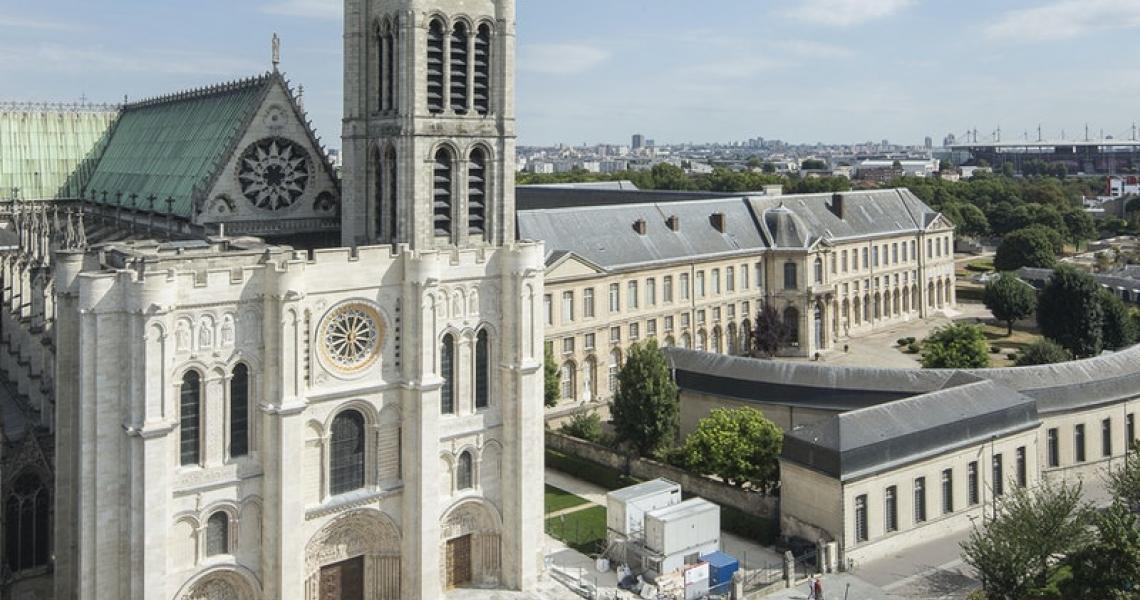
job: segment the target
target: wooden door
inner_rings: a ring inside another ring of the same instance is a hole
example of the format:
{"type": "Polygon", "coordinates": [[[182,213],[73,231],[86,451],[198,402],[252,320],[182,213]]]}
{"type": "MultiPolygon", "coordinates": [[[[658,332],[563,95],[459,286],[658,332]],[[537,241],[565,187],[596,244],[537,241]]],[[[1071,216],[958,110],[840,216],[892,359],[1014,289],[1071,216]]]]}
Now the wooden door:
{"type": "Polygon", "coordinates": [[[320,600],[364,600],[364,557],[357,557],[343,562],[323,567],[320,574],[320,600]]]}
{"type": "Polygon", "coordinates": [[[471,582],[472,576],[471,543],[471,535],[466,535],[447,542],[446,556],[447,560],[447,587],[453,587],[461,586],[471,582]]]}

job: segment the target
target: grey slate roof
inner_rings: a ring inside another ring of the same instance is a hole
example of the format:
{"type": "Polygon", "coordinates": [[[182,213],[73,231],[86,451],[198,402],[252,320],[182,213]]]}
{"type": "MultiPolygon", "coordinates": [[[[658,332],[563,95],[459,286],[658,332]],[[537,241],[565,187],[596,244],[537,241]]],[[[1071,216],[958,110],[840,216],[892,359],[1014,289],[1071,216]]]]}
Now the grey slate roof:
{"type": "Polygon", "coordinates": [[[891,467],[1036,427],[1039,421],[1034,400],[991,381],[979,380],[975,382],[841,414],[813,425],[798,428],[786,434],[783,457],[846,481],[885,470],[891,467]]]}
{"type": "Polygon", "coordinates": [[[553,186],[519,186],[515,187],[516,199],[516,209],[520,211],[557,208],[588,207],[701,200],[722,197],[739,197],[739,194],[732,194],[708,192],[698,192],[616,189],[612,187],[553,186]]]}
{"type": "Polygon", "coordinates": [[[833,194],[770,196],[718,196],[706,193],[642,192],[553,188],[518,188],[522,198],[530,194],[532,201],[520,201],[517,217],[518,239],[544,240],[549,259],[558,252],[573,253],[608,270],[650,263],[683,260],[770,248],[804,249],[821,240],[856,239],[918,231],[939,215],[906,189],[843,192],[843,218],[832,212],[833,194]],[[711,225],[713,213],[725,214],[726,228],[723,234],[711,225]],[[665,224],[670,215],[680,217],[680,230],[672,231],[665,224]],[[644,218],[647,226],[644,236],[634,230],[634,223],[644,218]]]}
{"type": "Polygon", "coordinates": [[[559,252],[570,252],[607,269],[616,269],[639,264],[734,253],[766,247],[747,206],[740,198],[725,198],[666,203],[622,205],[521,211],[517,213],[519,239],[544,240],[548,259],[559,252]],[[722,233],[710,224],[711,215],[718,212],[725,215],[726,231],[722,233]],[[671,215],[680,218],[679,231],[671,231],[665,222],[671,215]],[[643,236],[633,229],[637,220],[645,220],[647,233],[643,236]]]}
{"type": "Polygon", "coordinates": [[[664,349],[680,388],[748,401],[843,412],[813,427],[788,433],[783,457],[834,475],[850,478],[931,452],[944,451],[949,439],[978,439],[1030,421],[1021,404],[1028,402],[1033,406],[1032,416],[1078,410],[1140,396],[1140,344],[1114,353],[1066,363],[1021,367],[958,370],[862,368],[734,357],[676,348],[664,349]],[[851,444],[849,449],[872,447],[843,457],[844,437],[850,441],[877,435],[875,444],[851,444]]]}

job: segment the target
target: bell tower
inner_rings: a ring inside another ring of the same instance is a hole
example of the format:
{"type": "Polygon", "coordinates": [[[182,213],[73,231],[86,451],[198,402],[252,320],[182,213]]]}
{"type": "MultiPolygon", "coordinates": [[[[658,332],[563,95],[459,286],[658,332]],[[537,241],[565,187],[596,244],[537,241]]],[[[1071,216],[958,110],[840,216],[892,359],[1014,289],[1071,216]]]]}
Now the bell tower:
{"type": "Polygon", "coordinates": [[[343,148],[344,154],[342,245],[407,243],[414,249],[498,246],[514,241],[514,211],[515,118],[514,111],[515,0],[346,0],[343,148]]]}

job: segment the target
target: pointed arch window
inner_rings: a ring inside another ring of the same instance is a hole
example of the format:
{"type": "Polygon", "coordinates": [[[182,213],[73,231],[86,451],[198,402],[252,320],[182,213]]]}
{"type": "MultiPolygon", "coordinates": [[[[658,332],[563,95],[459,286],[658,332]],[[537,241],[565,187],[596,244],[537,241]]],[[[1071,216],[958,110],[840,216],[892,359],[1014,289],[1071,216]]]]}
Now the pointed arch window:
{"type": "Polygon", "coordinates": [[[229,517],[227,513],[223,511],[216,511],[208,518],[206,534],[206,556],[212,556],[229,553],[229,517]]]}
{"type": "Polygon", "coordinates": [[[452,155],[449,150],[442,148],[436,152],[433,169],[433,202],[434,232],[436,236],[450,236],[452,232],[452,186],[453,168],[452,155]]]}
{"type": "Polygon", "coordinates": [[[201,437],[200,424],[201,402],[201,377],[197,371],[189,371],[184,374],[180,391],[180,464],[186,466],[199,464],[201,457],[201,437]]]}
{"type": "Polygon", "coordinates": [[[474,40],[473,97],[474,110],[480,115],[485,115],[489,113],[490,104],[491,50],[491,31],[488,25],[484,24],[479,26],[474,40]]]}
{"type": "Polygon", "coordinates": [[[450,106],[453,112],[460,115],[467,114],[469,96],[468,83],[468,49],[469,31],[467,25],[461,21],[454,25],[450,38],[450,60],[449,64],[450,78],[450,106]]]}
{"type": "Polygon", "coordinates": [[[396,40],[395,23],[386,20],[381,27],[379,38],[379,83],[380,87],[379,94],[379,111],[390,111],[395,108],[396,96],[396,49],[396,40]]]}
{"type": "Polygon", "coordinates": [[[397,157],[396,151],[394,147],[388,147],[385,152],[384,163],[383,167],[386,173],[388,220],[392,242],[397,242],[399,238],[398,209],[398,197],[397,192],[398,188],[397,157]]]}
{"type": "Polygon", "coordinates": [[[346,410],[335,418],[331,427],[330,478],[330,493],[334,496],[365,487],[365,421],[360,412],[353,410],[346,410]]]}
{"type": "Polygon", "coordinates": [[[484,330],[478,334],[476,345],[475,368],[475,405],[476,409],[489,407],[490,376],[489,337],[488,331],[484,330]]]}
{"type": "Polygon", "coordinates": [[[469,236],[483,236],[485,232],[486,206],[486,155],[483,149],[477,148],[471,151],[468,169],[468,214],[469,236]]]}
{"type": "Polygon", "coordinates": [[[471,489],[473,486],[473,458],[470,451],[463,451],[458,458],[457,473],[457,490],[463,490],[471,489]]]}
{"type": "Polygon", "coordinates": [[[427,107],[430,113],[437,114],[442,113],[444,109],[444,55],[445,31],[442,22],[434,18],[429,25],[427,44],[427,107]]]}
{"type": "Polygon", "coordinates": [[[440,374],[443,381],[440,392],[442,414],[455,414],[455,382],[454,373],[455,343],[452,334],[444,335],[441,347],[440,364],[440,374]]]}
{"type": "Polygon", "coordinates": [[[246,456],[249,450],[249,425],[250,421],[249,415],[250,382],[248,366],[242,363],[234,367],[230,381],[230,457],[246,456]]]}
{"type": "Polygon", "coordinates": [[[386,161],[386,150],[384,155],[378,156],[375,165],[374,198],[374,220],[375,235],[378,240],[385,236],[384,228],[386,216],[384,210],[384,201],[388,185],[388,171],[386,161]]]}
{"type": "Polygon", "coordinates": [[[15,479],[5,503],[5,551],[8,569],[14,573],[47,565],[49,561],[51,532],[50,519],[51,502],[48,488],[40,477],[33,473],[26,472],[15,479]]]}

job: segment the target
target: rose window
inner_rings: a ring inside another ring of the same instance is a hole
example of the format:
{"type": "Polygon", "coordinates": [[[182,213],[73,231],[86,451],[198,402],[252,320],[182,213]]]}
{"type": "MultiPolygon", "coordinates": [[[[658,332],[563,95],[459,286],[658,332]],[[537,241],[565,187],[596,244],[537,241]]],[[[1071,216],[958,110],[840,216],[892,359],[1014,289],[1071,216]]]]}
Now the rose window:
{"type": "Polygon", "coordinates": [[[343,372],[350,373],[359,371],[371,365],[377,358],[382,339],[381,320],[376,310],[367,305],[357,304],[347,304],[331,311],[325,319],[321,329],[322,345],[322,353],[329,365],[343,372]]]}
{"type": "Polygon", "coordinates": [[[305,192],[309,178],[309,154],[301,145],[286,139],[273,137],[261,140],[249,146],[241,157],[238,176],[243,195],[258,208],[275,211],[292,206],[305,192]]]}

